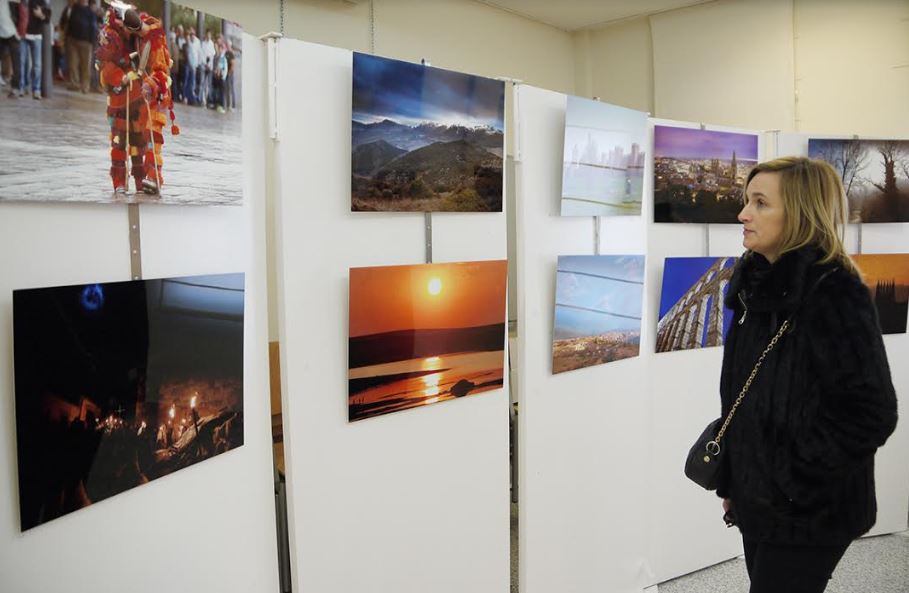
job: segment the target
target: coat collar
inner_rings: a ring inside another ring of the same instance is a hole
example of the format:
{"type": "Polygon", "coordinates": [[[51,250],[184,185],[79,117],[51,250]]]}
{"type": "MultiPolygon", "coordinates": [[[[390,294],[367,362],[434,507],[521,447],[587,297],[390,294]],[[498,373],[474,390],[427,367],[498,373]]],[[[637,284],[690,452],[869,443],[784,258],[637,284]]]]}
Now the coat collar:
{"type": "Polygon", "coordinates": [[[811,245],[786,253],[772,264],[762,255],[751,251],[746,251],[735,267],[725,299],[726,307],[732,309],[741,308],[739,292],[750,310],[767,311],[793,310],[801,301],[806,285],[820,273],[820,266],[815,265],[823,255],[821,251],[811,245]]]}

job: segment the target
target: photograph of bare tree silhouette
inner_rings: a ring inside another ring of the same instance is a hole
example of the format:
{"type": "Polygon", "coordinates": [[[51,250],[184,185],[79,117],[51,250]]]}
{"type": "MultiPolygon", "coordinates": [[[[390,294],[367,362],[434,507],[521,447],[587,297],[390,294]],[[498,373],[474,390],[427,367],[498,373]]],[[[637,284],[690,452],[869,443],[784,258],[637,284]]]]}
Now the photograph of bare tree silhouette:
{"type": "Polygon", "coordinates": [[[862,273],[863,278],[870,291],[878,316],[882,333],[887,334],[907,333],[907,313],[909,313],[909,254],[862,254],[850,256],[862,273]]]}
{"type": "Polygon", "coordinates": [[[352,168],[351,211],[449,211],[498,212],[502,210],[504,135],[504,83],[496,80],[354,52],[353,57],[352,109],[352,168]]]}
{"type": "Polygon", "coordinates": [[[244,273],[17,290],[13,294],[16,423],[21,530],[26,530],[243,445],[243,367],[244,273]]]}
{"type": "Polygon", "coordinates": [[[348,398],[349,422],[498,389],[503,386],[503,361],[506,330],[505,305],[507,261],[488,261],[359,268],[350,268],[349,305],[349,383],[348,398]]]}
{"type": "Polygon", "coordinates": [[[654,129],[654,221],[680,223],[738,223],[737,216],[741,209],[744,184],[751,169],[757,162],[758,150],[758,135],[657,125],[654,129]]]}
{"type": "Polygon", "coordinates": [[[809,157],[826,161],[836,169],[842,179],[849,203],[850,222],[861,223],[909,222],[909,141],[903,140],[809,139],[809,157]]]}
{"type": "Polygon", "coordinates": [[[558,256],[555,311],[554,318],[552,370],[553,374],[639,356],[644,275],[644,255],[594,255],[590,256],[558,256]]]}

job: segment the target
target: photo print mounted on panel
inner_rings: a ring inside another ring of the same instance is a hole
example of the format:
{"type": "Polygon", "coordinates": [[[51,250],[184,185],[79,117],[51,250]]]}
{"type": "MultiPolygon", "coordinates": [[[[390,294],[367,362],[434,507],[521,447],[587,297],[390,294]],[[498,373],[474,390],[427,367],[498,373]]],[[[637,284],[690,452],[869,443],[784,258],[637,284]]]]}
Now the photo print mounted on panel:
{"type": "Polygon", "coordinates": [[[243,385],[244,273],[15,290],[13,296],[16,419],[21,527],[26,530],[243,445],[243,385]]]}
{"type": "Polygon", "coordinates": [[[644,273],[644,255],[594,255],[590,256],[559,256],[557,265],[552,357],[552,370],[553,374],[639,356],[644,273]]]}
{"type": "Polygon", "coordinates": [[[506,331],[505,301],[507,261],[500,260],[455,263],[351,268],[349,290],[349,420],[353,421],[501,388],[504,375],[503,361],[506,331]]]}
{"type": "Polygon", "coordinates": [[[738,223],[737,216],[742,207],[743,189],[749,172],[758,163],[758,135],[657,125],[654,129],[654,221],[676,223],[738,223]]]}
{"type": "Polygon", "coordinates": [[[351,211],[425,211],[500,212],[502,208],[504,141],[504,83],[496,80],[353,52],[352,114],[352,160],[351,211]]]}
{"type": "Polygon", "coordinates": [[[647,113],[573,96],[567,96],[563,158],[561,216],[605,216],[640,215],[643,192],[643,175],[647,144],[647,113]]]}
{"type": "Polygon", "coordinates": [[[909,140],[809,139],[809,156],[829,162],[841,177],[849,204],[849,222],[866,223],[909,222],[909,140]]]}
{"type": "Polygon", "coordinates": [[[5,145],[0,157],[0,201],[151,203],[183,205],[242,204],[243,183],[240,99],[241,93],[242,29],[236,24],[170,1],[167,13],[161,0],[137,0],[133,3],[52,3],[65,12],[45,14],[55,26],[62,17],[67,50],[55,45],[51,62],[42,65],[51,72],[47,89],[36,69],[14,70],[0,114],[0,135],[5,145]]]}
{"type": "Polygon", "coordinates": [[[909,254],[863,254],[850,256],[862,274],[863,280],[870,291],[872,299],[876,308],[882,333],[889,334],[906,333],[907,323],[907,306],[909,306],[909,254]]]}
{"type": "Polygon", "coordinates": [[[733,257],[681,257],[677,258],[665,258],[656,342],[656,352],[664,352],[718,346],[723,344],[732,320],[732,311],[724,307],[724,300],[737,258],[733,257]]]}

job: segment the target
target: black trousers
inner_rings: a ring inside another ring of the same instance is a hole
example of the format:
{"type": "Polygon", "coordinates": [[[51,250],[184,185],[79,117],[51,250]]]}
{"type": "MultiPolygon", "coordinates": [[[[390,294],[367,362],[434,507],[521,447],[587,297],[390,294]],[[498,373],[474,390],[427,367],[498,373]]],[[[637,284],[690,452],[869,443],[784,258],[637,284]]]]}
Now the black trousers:
{"type": "Polygon", "coordinates": [[[747,569],[751,582],[750,593],[822,593],[826,588],[835,568],[850,544],[823,546],[807,546],[781,545],[755,541],[743,538],[745,556],[747,569]]]}

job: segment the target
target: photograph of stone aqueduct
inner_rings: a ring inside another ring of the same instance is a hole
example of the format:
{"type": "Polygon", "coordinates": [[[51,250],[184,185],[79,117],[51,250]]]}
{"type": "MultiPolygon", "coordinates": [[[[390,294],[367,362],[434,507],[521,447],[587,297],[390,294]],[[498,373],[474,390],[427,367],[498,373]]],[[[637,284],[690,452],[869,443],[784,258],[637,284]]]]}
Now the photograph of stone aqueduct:
{"type": "Polygon", "coordinates": [[[723,301],[727,285],[732,276],[736,257],[726,257],[717,259],[659,320],[657,329],[656,352],[665,352],[723,345],[725,332],[724,324],[725,312],[723,301]]]}

